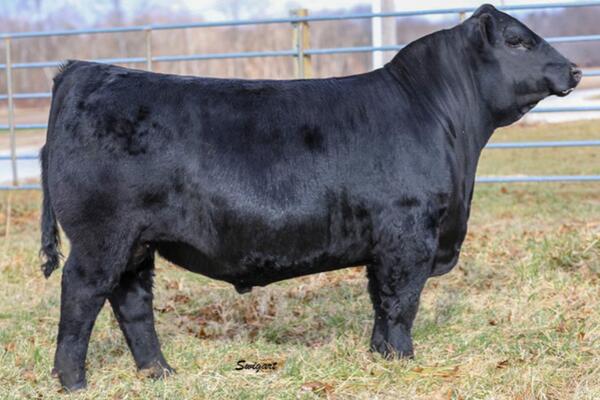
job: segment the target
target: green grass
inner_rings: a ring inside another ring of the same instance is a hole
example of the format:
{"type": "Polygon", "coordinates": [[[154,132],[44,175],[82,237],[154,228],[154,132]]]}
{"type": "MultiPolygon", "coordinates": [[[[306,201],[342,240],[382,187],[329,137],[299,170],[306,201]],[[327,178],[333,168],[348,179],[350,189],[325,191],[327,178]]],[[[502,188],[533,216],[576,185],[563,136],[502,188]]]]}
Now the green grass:
{"type": "MultiPolygon", "coordinates": [[[[166,357],[179,373],[161,382],[139,377],[117,324],[107,306],[102,312],[95,327],[88,356],[88,390],[71,397],[85,399],[184,399],[328,398],[397,399],[600,399],[600,183],[578,184],[478,185],[474,199],[470,229],[459,264],[450,274],[428,281],[414,329],[416,359],[411,361],[385,361],[367,351],[372,323],[372,314],[362,267],[290,280],[240,296],[229,285],[187,272],[160,261],[155,286],[157,327],[166,357]],[[282,367],[275,372],[241,372],[233,370],[240,359],[263,362],[277,361],[282,367]]],[[[50,376],[59,314],[60,269],[47,281],[39,271],[38,244],[39,192],[11,193],[10,235],[5,236],[7,193],[0,194],[0,243],[0,399],[60,398],[64,396],[56,380],[50,376]]],[[[600,173],[598,149],[540,150],[488,150],[479,166],[482,174],[600,173]]],[[[513,128],[497,133],[495,140],[593,139],[598,121],[563,125],[513,128]]]]}

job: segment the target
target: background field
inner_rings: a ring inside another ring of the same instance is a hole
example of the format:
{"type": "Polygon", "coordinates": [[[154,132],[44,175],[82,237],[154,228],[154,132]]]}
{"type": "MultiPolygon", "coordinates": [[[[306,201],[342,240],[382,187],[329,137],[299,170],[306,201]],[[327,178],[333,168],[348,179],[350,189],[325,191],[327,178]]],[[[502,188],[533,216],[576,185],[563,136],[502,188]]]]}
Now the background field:
{"type": "MultiPolygon", "coordinates": [[[[367,351],[372,324],[372,314],[363,267],[285,281],[241,296],[226,284],[195,275],[160,260],[155,285],[157,327],[166,357],[179,372],[165,381],[151,381],[137,375],[125,342],[108,306],[102,312],[94,330],[88,357],[89,390],[71,397],[87,399],[269,398],[494,399],[600,399],[600,183],[574,183],[570,184],[542,184],[478,185],[474,199],[470,228],[460,263],[450,274],[428,281],[414,330],[416,360],[387,362],[367,351]],[[240,359],[251,361],[278,361],[281,368],[272,373],[241,372],[233,370],[240,359]]],[[[38,269],[38,224],[40,196],[38,192],[0,193],[0,399],[61,398],[58,382],[50,377],[59,313],[60,269],[47,282],[38,269]],[[12,208],[10,221],[5,220],[9,195],[12,208]]],[[[523,150],[488,150],[480,166],[481,175],[530,174],[600,174],[599,148],[523,150]]],[[[495,135],[496,141],[597,138],[598,121],[558,125],[509,128],[495,135]]]]}

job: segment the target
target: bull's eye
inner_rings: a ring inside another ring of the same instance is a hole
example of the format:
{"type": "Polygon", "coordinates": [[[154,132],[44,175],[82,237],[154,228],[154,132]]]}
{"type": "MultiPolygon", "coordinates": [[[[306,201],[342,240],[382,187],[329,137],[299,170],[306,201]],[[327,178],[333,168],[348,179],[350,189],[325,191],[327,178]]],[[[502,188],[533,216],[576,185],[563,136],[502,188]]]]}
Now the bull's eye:
{"type": "Polygon", "coordinates": [[[523,50],[527,50],[533,48],[534,44],[531,40],[527,40],[522,38],[518,36],[509,36],[506,40],[506,44],[510,47],[517,49],[523,50]]]}
{"type": "Polygon", "coordinates": [[[514,47],[519,46],[522,44],[522,39],[517,36],[513,36],[506,39],[506,43],[510,46],[514,47]]]}

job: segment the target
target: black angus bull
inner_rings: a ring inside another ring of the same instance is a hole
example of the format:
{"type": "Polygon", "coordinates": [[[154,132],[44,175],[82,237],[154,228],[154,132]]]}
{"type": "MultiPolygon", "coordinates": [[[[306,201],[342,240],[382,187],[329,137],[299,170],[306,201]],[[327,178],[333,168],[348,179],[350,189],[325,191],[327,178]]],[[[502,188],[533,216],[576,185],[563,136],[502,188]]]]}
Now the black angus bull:
{"type": "Polygon", "coordinates": [[[429,277],[447,273],[456,263],[466,231],[477,163],[481,151],[495,129],[516,121],[547,95],[567,95],[580,81],[581,72],[540,37],[516,20],[486,4],[459,26],[423,37],[402,49],[386,67],[364,74],[339,78],[289,81],[212,79],[159,74],[81,61],[69,61],[55,78],[47,141],[42,151],[43,183],[42,250],[48,261],[42,267],[47,277],[59,264],[57,220],[72,244],[62,275],[61,312],[54,371],[69,390],[85,387],[85,361],[92,325],[108,298],[138,367],[159,377],[172,371],[161,353],[152,315],[152,278],[155,253],[186,269],[231,283],[240,293],[284,279],[356,265],[366,265],[375,319],[370,347],[386,356],[412,356],[411,330],[422,288],[429,277]]]}

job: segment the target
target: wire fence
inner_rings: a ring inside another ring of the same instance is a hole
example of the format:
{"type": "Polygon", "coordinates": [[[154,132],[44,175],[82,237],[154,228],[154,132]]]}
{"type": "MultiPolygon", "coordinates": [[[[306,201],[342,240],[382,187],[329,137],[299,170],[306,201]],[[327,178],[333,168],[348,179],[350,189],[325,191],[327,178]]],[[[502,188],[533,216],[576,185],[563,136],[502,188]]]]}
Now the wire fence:
{"type": "MultiPolygon", "coordinates": [[[[8,124],[0,124],[0,130],[9,130],[10,155],[0,155],[0,161],[11,161],[12,185],[0,185],[0,190],[29,190],[41,188],[36,184],[24,184],[19,181],[17,160],[38,160],[37,154],[17,154],[16,141],[16,131],[22,130],[47,129],[47,124],[16,124],[14,116],[14,100],[46,99],[51,97],[51,92],[13,93],[13,71],[19,69],[31,69],[57,67],[64,61],[58,60],[12,63],[11,58],[11,45],[14,40],[48,37],[89,35],[140,32],[144,33],[144,57],[110,58],[90,60],[102,63],[144,65],[146,69],[151,71],[153,63],[249,58],[284,57],[293,57],[296,76],[300,78],[310,77],[311,57],[324,55],[377,52],[388,51],[399,51],[404,45],[346,47],[328,48],[310,48],[308,44],[309,23],[313,22],[437,15],[459,15],[461,19],[475,10],[469,6],[421,11],[405,11],[378,13],[358,13],[342,15],[310,16],[305,9],[296,10],[292,16],[285,18],[257,19],[177,24],[159,24],[123,27],[30,32],[0,33],[0,39],[5,43],[5,62],[0,65],[0,72],[5,74],[8,92],[0,95],[0,101],[8,101],[8,124]],[[161,56],[152,54],[152,31],[198,28],[225,27],[267,24],[293,24],[292,48],[287,50],[178,55],[161,56]]],[[[485,183],[516,182],[565,182],[600,181],[600,175],[545,175],[543,176],[516,176],[478,177],[476,182],[485,183]]],[[[581,140],[577,141],[552,141],[497,143],[488,144],[488,149],[513,149],[563,147],[589,147],[600,146],[600,140],[581,140]]],[[[600,6],[600,1],[581,1],[575,2],[511,5],[497,7],[504,11],[541,10],[563,8],[593,7],[600,6]]],[[[582,104],[577,106],[551,107],[536,107],[530,112],[535,113],[600,112],[600,106],[582,104]]],[[[575,43],[600,41],[600,34],[588,35],[566,36],[546,38],[549,43],[575,43]]],[[[600,69],[587,69],[582,72],[584,77],[600,76],[600,69]]]]}

